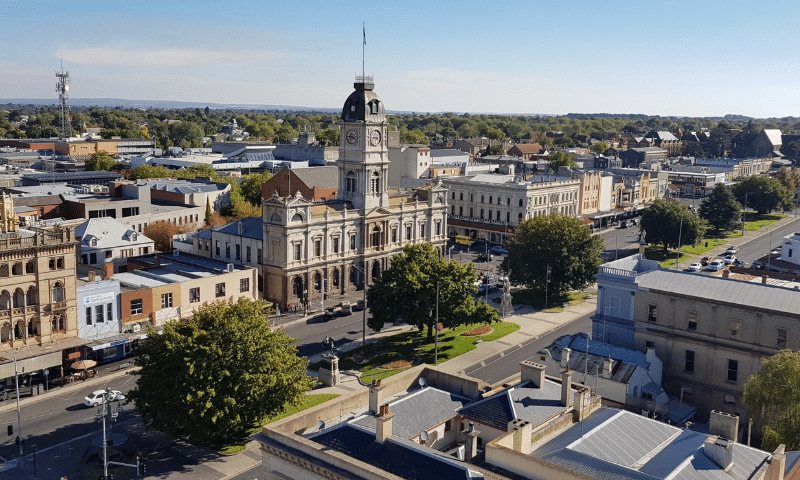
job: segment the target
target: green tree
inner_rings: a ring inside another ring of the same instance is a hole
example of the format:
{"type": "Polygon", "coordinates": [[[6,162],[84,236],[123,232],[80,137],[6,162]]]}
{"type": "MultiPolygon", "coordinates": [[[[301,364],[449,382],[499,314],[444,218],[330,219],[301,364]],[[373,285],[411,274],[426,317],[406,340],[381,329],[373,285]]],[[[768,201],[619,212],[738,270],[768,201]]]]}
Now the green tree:
{"type": "Polygon", "coordinates": [[[682,148],[681,155],[686,156],[697,158],[705,158],[705,152],[699,142],[688,141],[683,144],[682,148]]]}
{"type": "Polygon", "coordinates": [[[255,122],[248,124],[245,130],[249,133],[254,137],[258,139],[266,139],[270,138],[274,135],[274,131],[272,127],[266,122],[255,122]]]}
{"type": "Polygon", "coordinates": [[[427,335],[431,339],[436,315],[437,292],[437,281],[439,281],[439,320],[446,329],[465,324],[491,322],[499,319],[497,312],[493,307],[483,303],[476,303],[472,296],[477,291],[473,283],[476,279],[474,268],[471,264],[463,265],[457,262],[448,262],[431,244],[406,245],[401,253],[392,258],[390,268],[383,272],[381,276],[367,292],[368,305],[372,317],[369,321],[369,327],[376,331],[380,331],[386,323],[394,322],[401,316],[406,323],[415,325],[421,330],[427,327],[427,335]]]}
{"type": "Polygon", "coordinates": [[[741,205],[736,199],[731,189],[720,182],[715,187],[711,194],[701,204],[699,210],[699,215],[718,231],[731,230],[735,228],[741,218],[741,205]]]}
{"type": "Polygon", "coordinates": [[[574,217],[557,214],[545,215],[521,221],[516,230],[514,240],[507,245],[508,255],[503,261],[501,269],[507,273],[512,284],[521,284],[544,291],[547,278],[548,264],[551,271],[548,289],[550,293],[561,294],[571,289],[582,289],[594,282],[594,276],[602,262],[600,254],[604,247],[601,237],[592,234],[589,228],[574,217]]]}
{"type": "Polygon", "coordinates": [[[778,209],[788,210],[794,208],[792,197],[787,188],[778,179],[759,175],[755,175],[742,180],[733,187],[733,192],[737,199],[746,208],[751,208],[756,210],[760,215],[778,209]],[[745,204],[745,195],[747,201],[745,204]]]}
{"type": "Polygon", "coordinates": [[[299,132],[290,126],[284,123],[277,128],[274,135],[275,140],[282,143],[286,143],[290,141],[290,140],[299,136],[299,132]]]}
{"type": "Polygon", "coordinates": [[[118,164],[107,152],[102,151],[92,154],[90,159],[85,164],[85,169],[88,171],[109,171],[118,164]]]}
{"type": "Polygon", "coordinates": [[[148,342],[143,344],[135,361],[140,370],[136,385],[129,395],[146,426],[174,436],[184,437],[194,442],[215,447],[245,441],[250,431],[268,418],[284,411],[286,404],[299,404],[314,382],[306,375],[307,359],[298,356],[294,341],[279,329],[272,333],[268,324],[269,303],[241,299],[233,304],[218,302],[198,308],[192,317],[166,323],[160,336],[150,328],[148,342]]]}
{"type": "Polygon", "coordinates": [[[210,227],[212,222],[213,211],[212,211],[209,198],[207,197],[205,212],[204,218],[204,222],[206,227],[210,227]]]}
{"type": "Polygon", "coordinates": [[[664,252],[671,248],[676,248],[680,245],[690,245],[698,243],[704,237],[706,229],[705,222],[698,216],[679,202],[673,200],[657,199],[642,213],[641,230],[645,232],[645,240],[652,244],[662,244],[664,252]]]}
{"type": "Polygon", "coordinates": [[[609,149],[608,145],[604,142],[597,142],[591,146],[590,150],[594,153],[602,154],[603,153],[609,149]]]}
{"type": "Polygon", "coordinates": [[[785,444],[787,451],[800,449],[800,352],[789,350],[782,350],[763,362],[757,375],[749,377],[744,387],[743,402],[748,412],[763,429],[762,449],[772,451],[780,444],[785,444]]]}
{"type": "Polygon", "coordinates": [[[148,165],[144,164],[129,171],[128,178],[129,180],[133,180],[153,178],[166,178],[171,176],[171,171],[163,166],[158,166],[148,165]]]}
{"type": "Polygon", "coordinates": [[[328,128],[321,131],[317,136],[317,140],[327,142],[331,146],[340,146],[340,132],[338,128],[328,128]]]}
{"type": "Polygon", "coordinates": [[[562,151],[558,151],[548,156],[548,160],[550,165],[551,170],[553,173],[557,173],[560,166],[577,166],[573,159],[570,155],[562,151]]]}
{"type": "Polygon", "coordinates": [[[272,174],[268,172],[257,174],[246,175],[240,185],[242,196],[246,200],[252,204],[260,207],[262,202],[262,185],[272,178],[272,174]]]}
{"type": "Polygon", "coordinates": [[[199,124],[189,121],[185,121],[178,124],[173,125],[171,129],[170,136],[175,143],[180,145],[183,141],[183,145],[187,145],[191,147],[199,147],[202,145],[202,141],[204,134],[203,128],[199,124]]]}
{"type": "Polygon", "coordinates": [[[403,143],[412,144],[418,144],[427,145],[429,142],[429,140],[423,132],[415,129],[402,132],[401,133],[403,143]]]}
{"type": "Polygon", "coordinates": [[[787,189],[791,196],[794,194],[800,184],[800,169],[794,168],[781,167],[775,175],[775,178],[779,180],[787,189]]]}
{"type": "Polygon", "coordinates": [[[260,217],[262,213],[261,210],[261,205],[257,206],[245,200],[234,200],[232,203],[229,214],[229,220],[236,220],[248,217],[260,217]]]}

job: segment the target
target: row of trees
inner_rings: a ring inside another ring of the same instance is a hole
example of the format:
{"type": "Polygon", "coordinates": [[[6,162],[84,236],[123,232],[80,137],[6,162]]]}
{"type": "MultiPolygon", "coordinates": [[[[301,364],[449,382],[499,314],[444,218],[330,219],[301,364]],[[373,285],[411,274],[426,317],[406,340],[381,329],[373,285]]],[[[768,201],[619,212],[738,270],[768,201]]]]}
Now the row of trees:
{"type": "MultiPolygon", "coordinates": [[[[694,131],[704,128],[710,130],[710,140],[703,144],[688,144],[684,153],[697,156],[719,155],[731,149],[733,136],[738,130],[759,131],[763,128],[777,128],[788,134],[800,133],[800,120],[792,117],[761,122],[747,119],[686,118],[632,115],[572,115],[564,116],[479,115],[447,113],[437,114],[411,113],[391,115],[387,120],[390,128],[399,130],[403,141],[410,143],[427,143],[438,135],[450,139],[480,137],[519,140],[521,136],[531,132],[542,134],[534,139],[545,145],[569,147],[587,142],[590,138],[605,140],[622,133],[640,132],[652,129],[694,131]],[[564,132],[559,138],[545,137],[547,130],[564,132]]],[[[338,145],[339,135],[337,126],[338,115],[334,113],[305,113],[199,109],[114,109],[73,107],[71,111],[73,131],[77,134],[84,124],[89,127],[101,127],[103,137],[154,138],[159,147],[180,146],[200,146],[203,137],[220,132],[223,125],[235,119],[238,125],[256,139],[284,142],[305,130],[314,131],[319,139],[338,145]]],[[[45,138],[57,135],[59,123],[57,109],[53,107],[16,106],[0,113],[0,137],[31,138],[45,138]],[[27,115],[29,120],[17,130],[10,124],[18,120],[27,115]]]]}

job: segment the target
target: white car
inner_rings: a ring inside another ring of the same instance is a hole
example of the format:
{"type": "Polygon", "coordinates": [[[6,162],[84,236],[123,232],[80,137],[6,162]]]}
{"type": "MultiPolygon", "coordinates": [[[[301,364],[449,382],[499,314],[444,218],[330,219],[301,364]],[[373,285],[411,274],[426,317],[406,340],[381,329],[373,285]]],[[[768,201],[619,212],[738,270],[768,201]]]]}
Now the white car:
{"type": "Polygon", "coordinates": [[[725,265],[730,265],[734,263],[736,259],[736,258],[734,255],[730,254],[728,255],[726,255],[723,260],[725,265]]]}
{"type": "Polygon", "coordinates": [[[738,251],[737,247],[733,246],[729,246],[725,252],[728,255],[734,255],[739,252],[738,251]]]}
{"type": "Polygon", "coordinates": [[[696,262],[690,264],[687,269],[689,271],[700,271],[702,268],[702,264],[698,262],[696,262]]]}
{"type": "Polygon", "coordinates": [[[718,271],[723,269],[725,265],[724,261],[721,259],[716,259],[712,261],[708,265],[707,269],[710,271],[718,271]]]}
{"type": "MultiPolygon", "coordinates": [[[[84,398],[84,405],[88,407],[98,406],[103,404],[105,400],[106,390],[96,390],[84,398]]],[[[119,391],[115,390],[111,390],[110,395],[111,396],[110,401],[124,401],[126,396],[119,391]]]]}

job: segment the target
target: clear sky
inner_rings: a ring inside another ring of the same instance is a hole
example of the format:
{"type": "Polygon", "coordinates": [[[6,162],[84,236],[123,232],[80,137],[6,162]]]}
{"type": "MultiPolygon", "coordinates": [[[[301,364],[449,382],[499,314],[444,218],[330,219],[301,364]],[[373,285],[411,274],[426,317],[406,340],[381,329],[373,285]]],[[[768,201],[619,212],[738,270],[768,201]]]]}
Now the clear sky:
{"type": "Polygon", "coordinates": [[[731,113],[759,117],[800,116],[800,37],[797,33],[800,2],[789,0],[765,3],[734,0],[643,2],[603,0],[441,1],[212,1],[149,0],[88,2],[0,1],[0,22],[4,46],[0,59],[0,98],[56,98],[54,74],[61,62],[71,75],[71,97],[333,107],[340,107],[352,89],[353,76],[362,71],[362,22],[366,22],[366,74],[375,76],[376,90],[389,110],[426,112],[545,113],[638,113],[667,116],[716,116],[731,113]]]}

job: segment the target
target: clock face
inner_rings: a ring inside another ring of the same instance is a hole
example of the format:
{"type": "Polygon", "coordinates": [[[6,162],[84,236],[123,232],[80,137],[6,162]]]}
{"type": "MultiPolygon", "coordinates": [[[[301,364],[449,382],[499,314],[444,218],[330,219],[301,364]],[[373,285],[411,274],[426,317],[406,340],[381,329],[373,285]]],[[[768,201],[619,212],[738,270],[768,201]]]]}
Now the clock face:
{"type": "Polygon", "coordinates": [[[381,132],[378,130],[373,130],[371,133],[370,137],[370,141],[373,146],[377,146],[381,141],[381,132]]]}
{"type": "Polygon", "coordinates": [[[352,144],[356,144],[358,140],[358,134],[356,130],[351,129],[350,131],[349,129],[346,136],[348,143],[352,144]]]}

